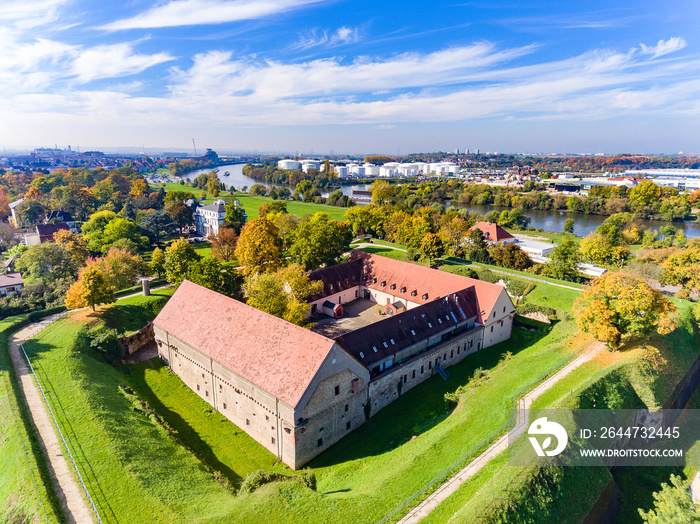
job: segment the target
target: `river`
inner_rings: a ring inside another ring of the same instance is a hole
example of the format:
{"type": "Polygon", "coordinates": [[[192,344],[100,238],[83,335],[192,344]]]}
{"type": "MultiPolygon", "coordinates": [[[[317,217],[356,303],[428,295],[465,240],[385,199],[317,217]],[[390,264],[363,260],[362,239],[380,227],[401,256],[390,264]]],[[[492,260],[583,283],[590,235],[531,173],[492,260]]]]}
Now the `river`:
{"type": "MultiPolygon", "coordinates": [[[[600,215],[591,215],[570,213],[565,211],[546,211],[530,209],[524,210],[525,214],[531,218],[530,227],[556,233],[563,232],[564,224],[567,218],[574,218],[575,223],[574,232],[579,237],[585,236],[596,229],[608,217],[600,215]]],[[[218,167],[219,179],[225,184],[227,188],[234,187],[239,190],[245,186],[249,189],[255,184],[261,184],[267,187],[274,187],[275,184],[258,181],[243,174],[244,163],[223,165],[218,167]],[[225,176],[225,172],[229,172],[229,176],[225,176]]],[[[688,238],[700,237],[700,224],[693,222],[672,222],[639,220],[646,227],[658,230],[662,225],[670,225],[678,229],[682,229],[688,238]]],[[[472,210],[484,215],[493,210],[502,211],[507,208],[484,205],[466,205],[461,207],[472,210]]],[[[352,197],[352,189],[367,190],[368,185],[363,184],[341,186],[342,193],[352,197]]],[[[182,177],[188,182],[203,173],[209,173],[212,169],[204,169],[191,172],[182,177]]],[[[329,196],[324,191],[323,196],[329,196]]]]}
{"type": "MultiPolygon", "coordinates": [[[[564,224],[567,218],[574,218],[574,233],[580,237],[586,236],[604,222],[607,216],[599,215],[570,213],[565,211],[547,211],[531,209],[524,209],[524,213],[531,218],[530,227],[546,231],[559,233],[563,232],[564,224]]],[[[700,224],[695,222],[674,222],[643,220],[638,220],[645,228],[658,229],[666,224],[678,229],[682,229],[688,238],[700,237],[700,224]]],[[[460,207],[477,212],[483,215],[495,210],[500,212],[508,208],[485,205],[465,205],[460,207]]]]}

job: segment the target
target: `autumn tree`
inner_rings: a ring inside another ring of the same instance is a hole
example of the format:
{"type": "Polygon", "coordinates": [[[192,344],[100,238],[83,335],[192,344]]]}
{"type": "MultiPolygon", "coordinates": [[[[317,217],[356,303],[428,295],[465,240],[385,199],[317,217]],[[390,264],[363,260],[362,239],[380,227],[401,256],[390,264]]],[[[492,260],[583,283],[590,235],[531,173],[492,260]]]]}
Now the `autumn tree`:
{"type": "Polygon", "coordinates": [[[165,274],[165,266],[164,268],[165,259],[163,251],[160,248],[156,247],[151,255],[150,267],[151,271],[157,275],[162,278],[165,274]]]}
{"type": "Polygon", "coordinates": [[[428,260],[430,266],[433,259],[437,259],[441,257],[445,254],[445,248],[444,244],[438,235],[433,233],[428,233],[423,239],[420,245],[420,252],[422,257],[428,260]]]}
{"type": "Polygon", "coordinates": [[[81,269],[78,280],[70,287],[66,294],[65,306],[69,309],[75,309],[85,307],[91,307],[94,312],[96,305],[111,303],[115,301],[114,290],[108,283],[103,274],[95,267],[87,267],[81,269]]]}
{"type": "Polygon", "coordinates": [[[347,251],[352,240],[352,234],[348,225],[342,222],[330,219],[330,214],[319,212],[312,216],[310,220],[299,224],[292,237],[292,243],[289,249],[289,254],[294,262],[298,263],[307,270],[317,269],[322,265],[330,265],[334,263],[347,251]]]}
{"type": "Polygon", "coordinates": [[[306,300],[310,296],[321,292],[324,284],[320,281],[311,281],[301,266],[297,264],[292,264],[284,268],[271,272],[252,274],[247,277],[245,288],[245,294],[249,305],[298,325],[302,324],[309,307],[306,300]]]}
{"type": "Polygon", "coordinates": [[[215,258],[221,261],[228,262],[232,261],[235,257],[235,250],[238,240],[238,236],[233,228],[220,228],[218,233],[209,237],[211,243],[212,253],[215,258]]]}
{"type": "Polygon", "coordinates": [[[200,260],[201,258],[195,251],[186,239],[180,239],[175,241],[165,249],[163,266],[165,271],[167,281],[172,284],[179,285],[187,276],[191,265],[200,260]]]}
{"type": "Polygon", "coordinates": [[[188,266],[187,279],[197,284],[222,294],[235,298],[240,298],[241,278],[237,272],[233,270],[229,271],[223,268],[220,262],[214,258],[206,257],[192,263],[188,266]]]}
{"type": "Polygon", "coordinates": [[[629,201],[639,207],[649,206],[659,200],[661,196],[661,189],[657,184],[650,180],[646,180],[641,182],[635,187],[630,190],[629,197],[629,201]]]}
{"type": "Polygon", "coordinates": [[[132,180],[129,195],[135,198],[143,195],[147,193],[148,189],[147,183],[144,178],[136,178],[132,180]]]}
{"type": "Polygon", "coordinates": [[[104,277],[108,285],[117,290],[125,289],[136,284],[139,277],[147,276],[150,272],[150,268],[145,263],[140,255],[135,255],[123,250],[112,247],[105,256],[98,258],[91,258],[87,259],[86,264],[88,268],[93,267],[97,269],[104,277]]]}
{"type": "MultiPolygon", "coordinates": [[[[270,218],[266,215],[270,214],[279,215],[288,213],[287,206],[287,202],[278,200],[276,201],[270,202],[262,204],[258,209],[258,214],[260,218],[270,218]]],[[[274,217],[269,219],[274,221],[274,217]]]]}
{"type": "Polygon", "coordinates": [[[89,254],[87,243],[83,237],[69,230],[59,230],[54,233],[53,237],[55,244],[62,246],[65,250],[76,262],[79,266],[83,266],[89,254]]]}
{"type": "Polygon", "coordinates": [[[15,213],[21,223],[31,223],[33,224],[39,221],[44,215],[44,209],[39,201],[32,199],[26,199],[17,206],[15,213]]]}
{"type": "Polygon", "coordinates": [[[179,228],[181,233],[184,233],[184,229],[194,223],[194,213],[191,207],[180,201],[170,203],[166,208],[166,211],[179,228]]]}
{"type": "Polygon", "coordinates": [[[679,285],[683,288],[680,297],[688,297],[692,291],[700,290],[700,247],[694,242],[687,249],[673,249],[671,254],[665,259],[661,265],[663,272],[660,279],[664,284],[679,285]]]}
{"type": "Polygon", "coordinates": [[[246,223],[242,230],[236,247],[235,252],[244,274],[251,274],[263,271],[269,271],[277,269],[283,264],[284,260],[282,253],[282,241],[279,235],[279,230],[274,223],[264,218],[259,218],[246,223]]]}
{"type": "Polygon", "coordinates": [[[384,207],[372,205],[366,206],[357,206],[349,208],[345,214],[345,222],[351,225],[354,236],[369,234],[380,238],[384,238],[385,232],[385,225],[391,213],[384,207]]]}
{"type": "Polygon", "coordinates": [[[391,202],[393,195],[393,189],[390,183],[386,181],[379,180],[375,180],[370,186],[370,190],[372,194],[372,203],[376,205],[382,205],[391,202]]]}
{"type": "Polygon", "coordinates": [[[625,273],[609,272],[595,280],[586,289],[582,297],[578,298],[573,307],[581,331],[592,333],[595,338],[606,341],[610,349],[619,349],[623,337],[628,335],[645,336],[655,331],[663,335],[673,330],[675,326],[673,315],[676,311],[675,306],[668,299],[652,288],[643,280],[625,273]]]}
{"type": "Polygon", "coordinates": [[[464,237],[468,234],[470,226],[470,221],[458,216],[453,217],[453,218],[445,220],[441,225],[439,232],[440,235],[443,240],[450,248],[451,253],[456,256],[461,256],[464,248],[464,237]]]}
{"type": "Polygon", "coordinates": [[[16,245],[20,238],[19,231],[12,224],[8,223],[0,223],[0,250],[4,250],[9,249],[13,246],[16,245]]]}
{"type": "Polygon", "coordinates": [[[527,269],[528,267],[532,266],[532,262],[527,253],[520,248],[521,247],[514,243],[509,243],[504,245],[494,245],[488,249],[489,255],[495,264],[507,268],[521,270],[527,269]]]}

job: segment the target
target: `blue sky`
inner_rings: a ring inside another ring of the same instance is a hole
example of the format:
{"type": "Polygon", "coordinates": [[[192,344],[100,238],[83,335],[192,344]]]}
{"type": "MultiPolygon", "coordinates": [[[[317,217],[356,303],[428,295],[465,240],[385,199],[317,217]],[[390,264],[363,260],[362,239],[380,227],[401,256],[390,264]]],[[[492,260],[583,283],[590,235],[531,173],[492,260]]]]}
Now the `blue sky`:
{"type": "Polygon", "coordinates": [[[11,148],[35,146],[187,148],[195,137],[198,147],[240,151],[405,153],[419,151],[464,149],[506,152],[642,152],[655,153],[700,152],[700,54],[696,28],[700,19],[700,3],[694,1],[540,2],[469,0],[442,1],[296,0],[137,0],[110,2],[87,0],[2,0],[0,10],[0,146],[11,148]]]}

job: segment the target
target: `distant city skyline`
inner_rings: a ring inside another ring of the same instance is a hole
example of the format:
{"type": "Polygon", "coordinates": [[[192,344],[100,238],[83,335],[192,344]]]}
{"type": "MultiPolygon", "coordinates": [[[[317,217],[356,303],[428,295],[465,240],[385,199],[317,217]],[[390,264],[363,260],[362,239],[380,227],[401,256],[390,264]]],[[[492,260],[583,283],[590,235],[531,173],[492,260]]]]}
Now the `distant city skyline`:
{"type": "Polygon", "coordinates": [[[700,48],[696,31],[700,5],[688,0],[667,5],[650,1],[564,3],[551,0],[525,4],[510,1],[422,2],[414,0],[399,4],[364,0],[138,0],[118,5],[90,0],[9,0],[0,4],[0,149],[23,150],[40,147],[95,149],[190,149],[193,137],[202,150],[337,154],[379,153],[391,155],[463,149],[505,153],[608,153],[672,154],[700,152],[700,48]]]}

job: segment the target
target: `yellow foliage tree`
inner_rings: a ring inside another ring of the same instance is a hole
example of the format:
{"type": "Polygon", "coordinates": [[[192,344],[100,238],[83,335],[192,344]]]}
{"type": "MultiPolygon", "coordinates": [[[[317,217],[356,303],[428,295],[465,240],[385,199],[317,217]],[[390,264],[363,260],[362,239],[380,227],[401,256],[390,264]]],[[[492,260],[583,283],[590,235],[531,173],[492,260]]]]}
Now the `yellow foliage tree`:
{"type": "Polygon", "coordinates": [[[111,303],[115,301],[114,291],[100,271],[94,267],[90,267],[81,269],[78,280],[69,288],[66,294],[65,304],[68,309],[76,309],[84,307],[91,307],[95,312],[95,305],[111,303]]]}
{"type": "Polygon", "coordinates": [[[589,332],[598,339],[606,341],[611,350],[619,349],[623,337],[627,335],[645,336],[655,331],[661,334],[670,333],[675,327],[675,307],[671,301],[652,288],[643,280],[625,273],[609,272],[594,281],[585,291],[583,296],[575,301],[574,310],[580,330],[589,332]]]}

